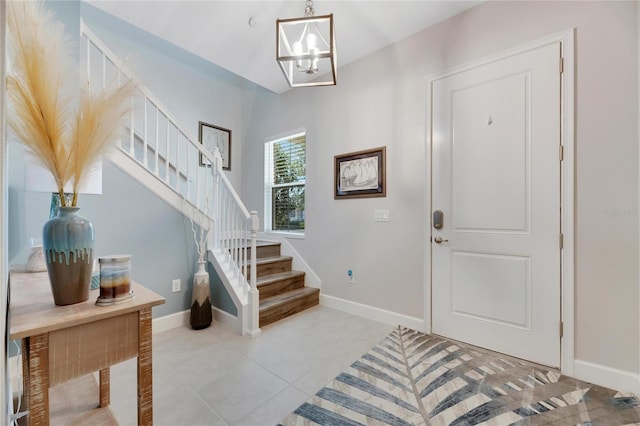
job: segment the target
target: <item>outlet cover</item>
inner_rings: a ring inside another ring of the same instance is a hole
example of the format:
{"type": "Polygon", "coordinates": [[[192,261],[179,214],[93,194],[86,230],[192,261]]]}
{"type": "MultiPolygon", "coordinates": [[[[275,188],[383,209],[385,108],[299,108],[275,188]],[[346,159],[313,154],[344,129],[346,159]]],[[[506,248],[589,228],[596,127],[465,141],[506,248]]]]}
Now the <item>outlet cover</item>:
{"type": "Polygon", "coordinates": [[[176,279],[172,280],[172,292],[179,292],[181,289],[181,279],[176,279]]]}
{"type": "Polygon", "coordinates": [[[375,210],[374,213],[374,220],[377,222],[388,222],[390,221],[389,216],[389,210],[375,210]]]}

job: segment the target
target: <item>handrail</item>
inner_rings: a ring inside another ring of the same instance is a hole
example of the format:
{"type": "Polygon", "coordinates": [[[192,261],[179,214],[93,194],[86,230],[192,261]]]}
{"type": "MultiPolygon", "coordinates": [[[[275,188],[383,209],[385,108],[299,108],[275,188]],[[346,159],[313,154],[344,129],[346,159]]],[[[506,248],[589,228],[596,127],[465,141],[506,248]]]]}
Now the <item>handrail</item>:
{"type": "MultiPolygon", "coordinates": [[[[207,215],[213,224],[208,240],[209,248],[214,254],[216,262],[224,262],[225,266],[215,269],[225,275],[223,282],[228,291],[235,292],[234,302],[238,305],[239,319],[242,323],[242,333],[254,336],[260,333],[258,326],[258,291],[256,285],[256,260],[255,249],[259,220],[255,211],[249,212],[223,171],[222,158],[217,148],[211,153],[188,132],[162,103],[143,84],[138,84],[139,96],[133,97],[131,120],[127,127],[128,137],[121,139],[119,148],[125,154],[174,191],[203,215],[207,215]],[[209,161],[210,167],[199,164],[201,157],[209,161]],[[141,118],[137,116],[137,112],[142,114],[141,118]]],[[[94,79],[105,88],[109,77],[119,82],[122,77],[138,82],[139,80],[125,65],[85,24],[81,21],[81,43],[86,43],[81,51],[85,56],[86,74],[90,82],[94,79]],[[98,56],[97,62],[91,60],[96,52],[98,56]]]]}

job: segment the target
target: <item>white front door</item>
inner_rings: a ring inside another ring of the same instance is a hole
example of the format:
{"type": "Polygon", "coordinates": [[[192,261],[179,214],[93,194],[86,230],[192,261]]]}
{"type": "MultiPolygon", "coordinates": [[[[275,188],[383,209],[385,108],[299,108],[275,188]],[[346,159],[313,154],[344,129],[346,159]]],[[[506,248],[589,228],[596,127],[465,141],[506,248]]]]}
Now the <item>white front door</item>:
{"type": "Polygon", "coordinates": [[[432,122],[432,210],[443,212],[440,230],[432,215],[432,332],[441,335],[550,366],[560,366],[560,297],[561,291],[560,194],[560,42],[555,42],[434,80],[431,87],[432,122]]]}

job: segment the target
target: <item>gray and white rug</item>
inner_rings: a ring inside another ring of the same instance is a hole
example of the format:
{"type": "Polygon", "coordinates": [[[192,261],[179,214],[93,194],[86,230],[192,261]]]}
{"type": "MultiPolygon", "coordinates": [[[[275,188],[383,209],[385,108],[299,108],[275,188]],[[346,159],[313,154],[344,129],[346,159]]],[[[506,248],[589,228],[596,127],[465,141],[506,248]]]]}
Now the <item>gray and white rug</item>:
{"type": "Polygon", "coordinates": [[[281,425],[477,425],[613,425],[640,424],[640,410],[636,397],[565,376],[554,370],[496,353],[398,326],[397,329],[282,421],[281,425]]]}

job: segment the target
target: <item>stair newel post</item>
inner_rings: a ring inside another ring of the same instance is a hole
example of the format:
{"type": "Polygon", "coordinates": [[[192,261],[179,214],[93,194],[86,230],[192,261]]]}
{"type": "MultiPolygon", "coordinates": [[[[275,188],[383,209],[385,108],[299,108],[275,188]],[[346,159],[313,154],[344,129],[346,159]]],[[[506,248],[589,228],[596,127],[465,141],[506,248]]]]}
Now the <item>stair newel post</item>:
{"type": "Polygon", "coordinates": [[[259,229],[259,219],[257,211],[250,211],[251,229],[251,250],[250,285],[249,297],[250,313],[250,333],[253,338],[262,332],[259,328],[259,292],[257,288],[257,246],[256,248],[257,233],[259,229]]]}

